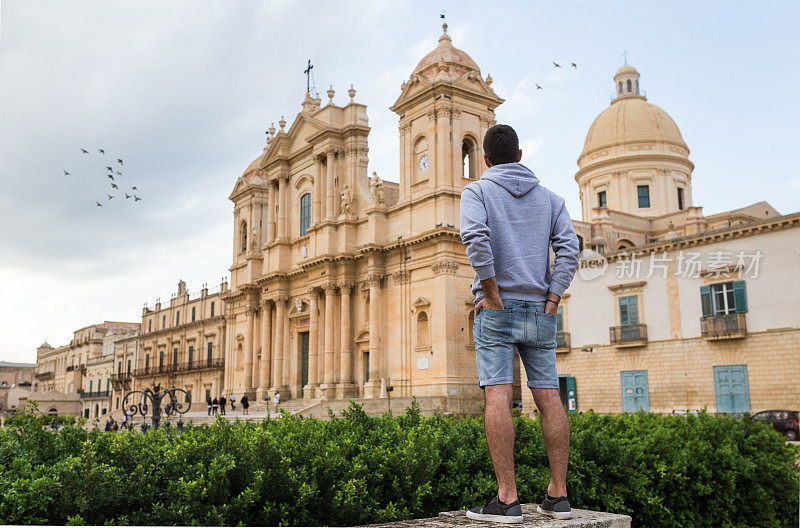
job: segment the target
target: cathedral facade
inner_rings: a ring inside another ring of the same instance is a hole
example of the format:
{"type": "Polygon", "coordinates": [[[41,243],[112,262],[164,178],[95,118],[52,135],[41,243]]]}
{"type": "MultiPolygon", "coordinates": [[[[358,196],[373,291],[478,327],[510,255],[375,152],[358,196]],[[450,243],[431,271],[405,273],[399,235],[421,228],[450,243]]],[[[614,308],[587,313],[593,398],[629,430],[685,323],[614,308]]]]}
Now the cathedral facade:
{"type": "Polygon", "coordinates": [[[482,174],[482,135],[494,122],[493,110],[502,102],[470,57],[454,47],[445,30],[436,49],[419,62],[391,110],[399,114],[400,183],[382,181],[378,174],[368,174],[368,122],[365,106],[355,101],[355,89],[348,90],[349,103],[337,107],[331,88],[327,105],[307,93],[302,110],[288,128],[272,129],[265,149],[238,180],[230,197],[234,204],[234,240],[230,295],[226,295],[228,348],[224,382],[231,392],[249,394],[258,401],[279,391],[283,399],[328,400],[354,398],[409,397],[438,401],[438,409],[457,411],[464,400],[479,400],[471,335],[473,307],[469,287],[473,274],[460,240],[458,226],[461,188],[482,174]]]}

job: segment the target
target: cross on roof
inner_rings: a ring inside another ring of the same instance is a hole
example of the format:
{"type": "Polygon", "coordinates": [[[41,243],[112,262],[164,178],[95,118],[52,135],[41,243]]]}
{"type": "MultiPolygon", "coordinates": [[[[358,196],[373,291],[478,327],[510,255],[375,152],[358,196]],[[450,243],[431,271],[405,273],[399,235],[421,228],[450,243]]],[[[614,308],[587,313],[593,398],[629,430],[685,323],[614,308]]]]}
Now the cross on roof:
{"type": "Polygon", "coordinates": [[[624,58],[624,64],[626,65],[628,64],[627,59],[628,52],[624,50],[622,54],[624,58]]]}
{"type": "Polygon", "coordinates": [[[310,93],[310,80],[312,72],[313,66],[309,58],[307,67],[304,71],[307,77],[307,92],[310,93]]]}

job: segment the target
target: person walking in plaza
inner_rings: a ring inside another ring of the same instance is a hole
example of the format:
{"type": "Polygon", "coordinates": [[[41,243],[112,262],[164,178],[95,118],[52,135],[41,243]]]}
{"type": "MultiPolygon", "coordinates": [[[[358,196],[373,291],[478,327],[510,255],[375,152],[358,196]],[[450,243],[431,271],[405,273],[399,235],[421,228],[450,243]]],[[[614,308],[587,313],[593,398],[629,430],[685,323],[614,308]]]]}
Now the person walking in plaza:
{"type": "Polygon", "coordinates": [[[235,410],[236,407],[235,406],[236,399],[235,394],[231,393],[230,399],[231,407],[232,410],[235,410]]]}
{"type": "Polygon", "coordinates": [[[495,125],[487,130],[483,143],[487,170],[478,181],[471,182],[462,190],[460,223],[461,237],[475,273],[472,289],[476,304],[473,330],[479,386],[484,390],[485,402],[484,422],[486,439],[499,488],[498,493],[484,504],[466,511],[469,519],[520,524],[523,520],[517,493],[514,459],[515,432],[511,412],[514,376],[514,354],[519,353],[536,406],[540,413],[545,447],[549,459],[550,479],[544,499],[536,511],[559,520],[573,517],[565,489],[569,450],[569,423],[559,395],[555,356],[557,307],[573,277],[579,261],[578,241],[564,199],[542,186],[533,172],[519,162],[522,156],[516,132],[509,125],[495,125]],[[550,247],[555,256],[551,271],[550,247]]]}
{"type": "Polygon", "coordinates": [[[280,393],[276,391],[276,392],[273,399],[273,403],[275,408],[275,412],[278,412],[279,410],[280,397],[280,393]]]}
{"type": "Polygon", "coordinates": [[[243,412],[244,415],[248,415],[250,413],[248,412],[249,406],[249,400],[246,394],[244,394],[241,398],[241,404],[243,412]]]}
{"type": "Polygon", "coordinates": [[[211,415],[212,409],[212,400],[210,396],[211,395],[207,395],[208,415],[209,416],[211,415]]]}
{"type": "Polygon", "coordinates": [[[226,398],[222,394],[219,399],[219,404],[220,414],[222,415],[226,415],[226,402],[227,404],[226,398]]]}
{"type": "Polygon", "coordinates": [[[218,400],[215,396],[212,401],[212,411],[215,416],[218,412],[218,400]]]}

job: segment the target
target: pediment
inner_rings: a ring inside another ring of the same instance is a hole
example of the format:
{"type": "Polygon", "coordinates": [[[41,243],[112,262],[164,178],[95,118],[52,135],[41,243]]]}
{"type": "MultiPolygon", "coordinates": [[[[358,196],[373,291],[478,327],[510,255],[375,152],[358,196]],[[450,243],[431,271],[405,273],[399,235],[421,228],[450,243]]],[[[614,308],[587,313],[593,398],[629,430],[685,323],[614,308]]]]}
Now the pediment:
{"type": "Polygon", "coordinates": [[[421,297],[419,297],[413,304],[414,307],[418,308],[423,307],[430,306],[430,302],[427,298],[421,297]]]}

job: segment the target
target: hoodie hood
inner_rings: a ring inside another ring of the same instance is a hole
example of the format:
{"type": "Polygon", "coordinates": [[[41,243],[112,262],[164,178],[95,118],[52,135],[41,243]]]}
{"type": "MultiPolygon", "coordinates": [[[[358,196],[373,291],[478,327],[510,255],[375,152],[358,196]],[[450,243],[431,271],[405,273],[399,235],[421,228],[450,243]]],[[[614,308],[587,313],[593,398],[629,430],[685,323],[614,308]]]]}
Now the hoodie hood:
{"type": "Polygon", "coordinates": [[[488,180],[502,187],[516,197],[522,196],[529,192],[537,186],[539,181],[532,171],[520,163],[507,163],[493,166],[486,170],[480,180],[488,180]]]}

